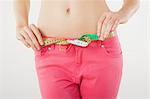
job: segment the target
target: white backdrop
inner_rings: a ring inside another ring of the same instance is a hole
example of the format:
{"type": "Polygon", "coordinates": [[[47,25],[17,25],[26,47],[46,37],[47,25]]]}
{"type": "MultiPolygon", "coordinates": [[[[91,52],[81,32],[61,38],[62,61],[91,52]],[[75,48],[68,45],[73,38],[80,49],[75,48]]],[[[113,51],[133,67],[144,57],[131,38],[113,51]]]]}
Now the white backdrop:
{"type": "MultiPolygon", "coordinates": [[[[0,56],[0,99],[41,99],[39,90],[38,81],[36,75],[34,64],[34,55],[32,50],[31,49],[27,49],[24,45],[17,40],[16,41],[15,28],[15,21],[12,6],[12,1],[14,0],[0,0],[0,56]]],[[[120,25],[118,29],[118,33],[123,51],[124,59],[123,75],[119,92],[118,97],[118,99],[146,99],[150,99],[150,97],[148,98],[148,90],[150,87],[148,83],[148,78],[150,75],[148,72],[149,68],[148,65],[148,47],[150,50],[150,46],[148,46],[148,42],[150,38],[150,34],[148,34],[150,24],[148,22],[150,19],[148,19],[148,2],[145,1],[147,0],[141,0],[141,6],[137,13],[131,18],[127,24],[121,25],[120,25]]],[[[40,8],[39,0],[32,0],[31,5],[30,22],[36,24],[36,23],[38,12],[40,8]]],[[[122,1],[123,0],[105,0],[108,1],[108,5],[114,10],[116,10],[121,7],[122,1]]]]}

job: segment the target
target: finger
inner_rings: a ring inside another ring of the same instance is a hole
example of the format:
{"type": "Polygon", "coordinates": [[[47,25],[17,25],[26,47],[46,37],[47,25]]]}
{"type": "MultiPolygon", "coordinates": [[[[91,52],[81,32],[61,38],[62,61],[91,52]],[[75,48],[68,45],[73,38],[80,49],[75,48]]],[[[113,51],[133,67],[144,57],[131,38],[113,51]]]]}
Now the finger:
{"type": "Polygon", "coordinates": [[[113,26],[112,27],[111,31],[109,32],[115,31],[119,24],[119,20],[116,20],[113,26]]]}
{"type": "Polygon", "coordinates": [[[36,36],[40,44],[41,45],[45,44],[44,43],[40,32],[37,27],[33,24],[31,24],[30,27],[33,32],[36,36]]]}
{"type": "Polygon", "coordinates": [[[40,47],[39,43],[38,43],[36,38],[31,29],[29,28],[25,28],[25,30],[29,36],[31,40],[33,45],[31,46],[34,48],[39,50],[40,48],[40,47]]]}
{"type": "MultiPolygon", "coordinates": [[[[32,41],[32,40],[29,35],[30,40],[27,42],[29,42],[32,49],[35,50],[36,50],[36,48],[33,42],[32,41]]],[[[28,34],[26,30],[27,30],[28,27],[26,27],[25,26],[24,31],[28,34]]]]}
{"type": "Polygon", "coordinates": [[[102,27],[102,23],[103,23],[106,17],[106,16],[107,15],[103,14],[98,21],[98,22],[97,35],[100,37],[102,27]]]}
{"type": "Polygon", "coordinates": [[[112,17],[111,20],[110,19],[107,25],[106,29],[104,33],[105,33],[104,38],[105,40],[107,38],[113,25],[115,21],[114,17],[113,19],[112,17]]]}
{"type": "Polygon", "coordinates": [[[106,37],[108,34],[108,30],[112,24],[112,19],[113,21],[112,17],[109,19],[108,19],[103,31],[104,35],[103,34],[103,38],[107,38],[106,37]]]}
{"type": "Polygon", "coordinates": [[[30,45],[24,40],[26,39],[23,39],[21,40],[24,45],[29,48],[30,48],[30,45]]]}
{"type": "Polygon", "coordinates": [[[25,39],[27,43],[28,42],[29,45],[30,43],[30,46],[34,46],[33,45],[32,41],[29,36],[26,32],[27,31],[24,31],[20,33],[25,39]]]}
{"type": "Polygon", "coordinates": [[[21,38],[19,34],[16,35],[17,40],[21,40],[22,38],[22,36],[21,38]]]}
{"type": "Polygon", "coordinates": [[[104,33],[101,33],[100,36],[100,40],[104,41],[104,37],[103,39],[104,33]]]}
{"type": "Polygon", "coordinates": [[[104,40],[104,36],[106,31],[108,22],[111,18],[110,16],[107,16],[104,21],[102,25],[102,29],[101,33],[100,38],[104,40]]]}
{"type": "Polygon", "coordinates": [[[19,38],[19,39],[25,46],[29,48],[30,46],[21,35],[19,38]]]}

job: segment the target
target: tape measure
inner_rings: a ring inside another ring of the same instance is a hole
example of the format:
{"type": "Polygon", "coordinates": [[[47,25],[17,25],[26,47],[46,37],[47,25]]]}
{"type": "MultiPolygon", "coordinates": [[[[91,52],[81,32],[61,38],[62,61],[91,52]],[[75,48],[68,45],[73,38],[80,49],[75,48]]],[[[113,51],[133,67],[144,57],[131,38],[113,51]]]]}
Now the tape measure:
{"type": "Polygon", "coordinates": [[[88,46],[89,43],[94,40],[99,40],[99,38],[97,34],[86,34],[82,35],[79,39],[74,39],[70,40],[72,39],[66,39],[68,40],[61,38],[52,38],[54,39],[48,38],[44,39],[44,46],[55,43],[58,44],[67,44],[71,43],[71,44],[84,47],[88,46]]]}
{"type": "Polygon", "coordinates": [[[93,40],[98,40],[99,38],[97,34],[86,34],[82,35],[79,39],[71,40],[67,40],[68,42],[75,45],[84,47],[88,46],[89,43],[93,40]]]}

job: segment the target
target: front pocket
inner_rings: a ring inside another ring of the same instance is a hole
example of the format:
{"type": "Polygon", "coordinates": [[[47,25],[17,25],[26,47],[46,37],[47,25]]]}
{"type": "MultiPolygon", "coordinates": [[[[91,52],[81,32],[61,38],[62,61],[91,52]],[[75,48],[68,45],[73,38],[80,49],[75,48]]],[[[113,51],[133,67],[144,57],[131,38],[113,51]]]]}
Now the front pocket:
{"type": "Polygon", "coordinates": [[[44,56],[50,53],[55,49],[54,45],[50,45],[42,47],[40,50],[37,50],[34,52],[35,56],[44,56]]]}
{"type": "Polygon", "coordinates": [[[115,58],[123,56],[122,55],[122,50],[118,51],[120,50],[117,50],[111,51],[106,48],[102,48],[104,53],[108,56],[111,57],[115,58]]]}
{"type": "Polygon", "coordinates": [[[122,51],[118,36],[119,35],[116,35],[103,41],[102,42],[103,47],[101,48],[105,51],[104,52],[107,56],[114,57],[118,57],[122,56],[122,51]]]}

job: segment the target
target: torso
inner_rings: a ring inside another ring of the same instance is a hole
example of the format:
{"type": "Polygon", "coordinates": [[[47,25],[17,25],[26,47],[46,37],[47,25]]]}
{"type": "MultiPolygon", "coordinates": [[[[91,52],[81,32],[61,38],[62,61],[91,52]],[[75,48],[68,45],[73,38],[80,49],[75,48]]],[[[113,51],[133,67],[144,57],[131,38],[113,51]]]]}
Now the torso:
{"type": "Polygon", "coordinates": [[[41,0],[41,6],[40,13],[38,19],[37,26],[41,32],[43,36],[67,37],[71,38],[75,37],[76,38],[80,37],[84,34],[89,33],[96,33],[97,29],[97,24],[98,20],[103,13],[107,11],[109,11],[109,9],[106,4],[105,0],[41,0]]]}

